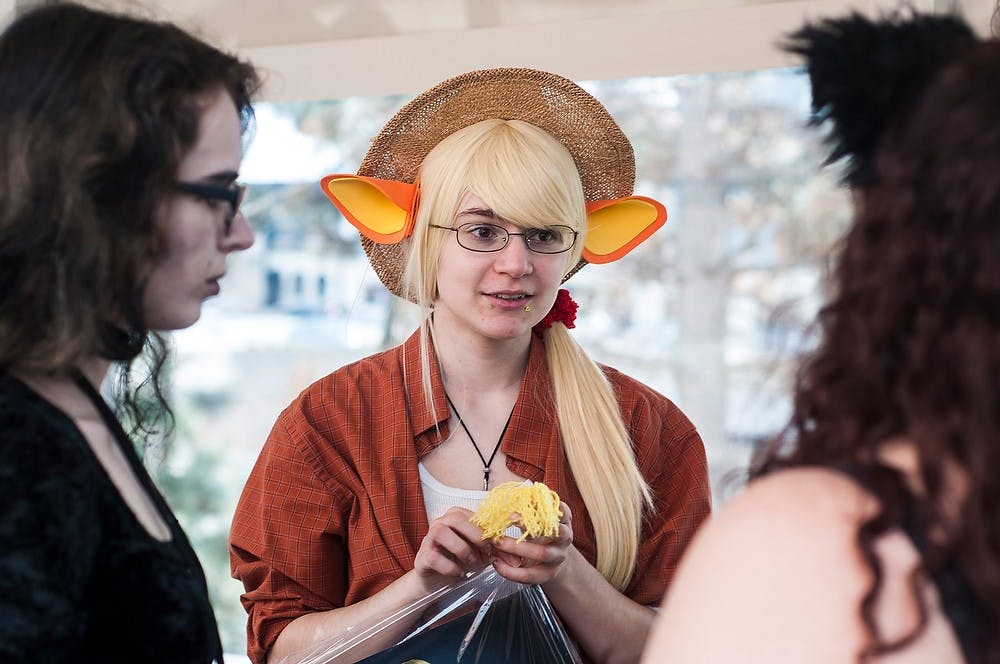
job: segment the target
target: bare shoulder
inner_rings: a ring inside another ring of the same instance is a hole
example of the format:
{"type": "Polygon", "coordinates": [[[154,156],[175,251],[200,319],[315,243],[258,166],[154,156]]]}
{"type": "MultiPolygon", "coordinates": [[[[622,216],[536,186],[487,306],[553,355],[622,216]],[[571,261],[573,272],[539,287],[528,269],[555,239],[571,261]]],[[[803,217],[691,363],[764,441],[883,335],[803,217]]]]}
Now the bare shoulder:
{"type": "Polygon", "coordinates": [[[818,467],[783,471],[754,482],[741,494],[733,499],[701,530],[686,554],[665,600],[650,643],[650,657],[645,661],[817,661],[816,652],[823,652],[833,661],[850,661],[863,637],[856,620],[856,605],[868,583],[868,575],[855,546],[856,527],[874,507],[874,500],[846,475],[818,467]]]}
{"type": "MultiPolygon", "coordinates": [[[[877,509],[876,500],[848,476],[830,469],[803,468],[783,471],[757,481],[729,503],[699,532],[683,559],[652,630],[643,659],[644,664],[660,662],[712,664],[734,662],[855,662],[868,637],[859,614],[860,603],[873,580],[857,546],[857,527],[877,509]]],[[[876,543],[875,551],[885,571],[884,585],[875,606],[876,620],[883,635],[890,641],[910,634],[920,620],[909,579],[920,558],[903,532],[891,531],[876,543]]],[[[923,587],[923,600],[930,609],[927,626],[909,647],[884,660],[895,662],[963,662],[956,639],[937,605],[935,589],[929,584],[923,587]]]]}
{"type": "MultiPolygon", "coordinates": [[[[785,579],[794,574],[809,575],[818,569],[829,569],[831,565],[850,568],[856,562],[855,535],[858,526],[875,507],[874,499],[848,477],[835,471],[819,468],[802,468],[780,472],[756,481],[722,508],[698,536],[683,564],[695,569],[706,564],[725,562],[726,567],[737,572],[752,572],[754,579],[764,580],[770,576],[785,579]]],[[[822,581],[810,579],[815,586],[822,581]]]]}
{"type": "Polygon", "coordinates": [[[853,527],[875,508],[875,501],[865,490],[847,475],[830,469],[818,467],[804,467],[777,472],[753,482],[720,511],[719,525],[727,530],[751,527],[755,529],[763,527],[773,533],[786,535],[793,541],[813,531],[826,531],[832,526],[843,524],[853,527]]]}
{"type": "Polygon", "coordinates": [[[770,564],[777,559],[793,557],[798,552],[809,552],[823,556],[836,556],[853,547],[855,529],[875,508],[875,500],[849,477],[833,470],[818,468],[800,468],[780,472],[753,482],[741,493],[728,502],[699,534],[698,545],[704,553],[741,551],[746,556],[764,556],[757,564],[770,564]],[[850,546],[828,548],[839,542],[850,546]],[[779,547],[782,554],[777,556],[772,549],[779,547]],[[814,551],[822,543],[823,551],[814,551]]]}

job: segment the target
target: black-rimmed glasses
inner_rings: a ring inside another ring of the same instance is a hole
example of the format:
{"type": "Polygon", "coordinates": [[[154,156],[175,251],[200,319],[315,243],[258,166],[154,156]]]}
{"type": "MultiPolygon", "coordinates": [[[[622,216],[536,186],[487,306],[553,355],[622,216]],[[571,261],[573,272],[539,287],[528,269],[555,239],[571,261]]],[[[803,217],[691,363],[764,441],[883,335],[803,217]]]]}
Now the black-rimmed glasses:
{"type": "Polygon", "coordinates": [[[204,183],[188,182],[181,181],[177,183],[177,189],[182,192],[211,201],[224,201],[229,203],[229,209],[224,220],[224,235],[229,236],[233,222],[246,194],[247,189],[245,185],[234,184],[229,186],[221,186],[204,183]]]}
{"type": "Polygon", "coordinates": [[[569,226],[558,225],[526,229],[522,232],[509,232],[504,227],[488,223],[474,222],[452,227],[430,224],[431,227],[455,232],[457,241],[461,247],[474,252],[494,252],[502,250],[509,242],[511,236],[521,236],[529,250],[542,254],[558,254],[569,250],[575,243],[578,233],[569,226]]]}

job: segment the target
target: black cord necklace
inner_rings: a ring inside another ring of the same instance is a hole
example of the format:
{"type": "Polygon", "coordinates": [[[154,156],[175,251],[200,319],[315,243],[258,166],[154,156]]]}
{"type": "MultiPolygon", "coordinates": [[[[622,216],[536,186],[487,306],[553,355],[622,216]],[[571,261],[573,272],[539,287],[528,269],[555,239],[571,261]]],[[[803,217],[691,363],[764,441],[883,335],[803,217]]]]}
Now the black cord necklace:
{"type": "Polygon", "coordinates": [[[491,465],[499,450],[504,437],[512,418],[513,410],[513,406],[498,440],[488,460],[484,456],[465,424],[459,412],[446,392],[446,398],[457,419],[470,440],[483,464],[483,491],[488,491],[489,478],[491,471],[491,465]]]}

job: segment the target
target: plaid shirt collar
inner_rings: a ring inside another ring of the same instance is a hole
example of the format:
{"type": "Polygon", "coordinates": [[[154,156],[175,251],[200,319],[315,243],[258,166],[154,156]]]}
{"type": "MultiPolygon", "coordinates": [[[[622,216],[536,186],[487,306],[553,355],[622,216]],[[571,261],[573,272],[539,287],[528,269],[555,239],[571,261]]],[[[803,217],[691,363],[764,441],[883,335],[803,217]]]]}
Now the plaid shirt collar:
{"type": "MultiPolygon", "coordinates": [[[[551,394],[544,342],[532,334],[528,362],[508,429],[501,447],[504,454],[543,471],[546,463],[545,445],[528,445],[532,421],[537,421],[539,414],[548,412],[555,419],[555,405],[551,394]]],[[[433,346],[429,346],[433,410],[424,397],[420,366],[421,330],[417,329],[402,345],[402,359],[404,370],[404,382],[408,396],[407,406],[413,427],[418,458],[422,458],[445,440],[449,434],[448,422],[449,410],[439,366],[433,346]]]]}

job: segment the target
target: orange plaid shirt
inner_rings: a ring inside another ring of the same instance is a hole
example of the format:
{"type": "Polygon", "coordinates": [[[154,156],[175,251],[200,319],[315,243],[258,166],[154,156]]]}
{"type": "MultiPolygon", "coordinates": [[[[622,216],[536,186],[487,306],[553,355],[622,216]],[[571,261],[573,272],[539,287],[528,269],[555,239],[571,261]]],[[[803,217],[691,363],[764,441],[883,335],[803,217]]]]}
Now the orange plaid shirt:
{"type": "MultiPolygon", "coordinates": [[[[424,397],[420,374],[418,332],[402,345],[341,368],[310,386],[281,413],[252,471],[235,512],[230,538],[231,573],[246,586],[241,599],[248,612],[248,652],[253,662],[262,662],[285,625],[301,615],[350,605],[380,591],[410,568],[428,527],[417,462],[447,438],[448,405],[435,358],[431,360],[434,416],[424,397]]],[[[617,395],[640,468],[654,493],[655,509],[644,525],[636,570],[626,595],[642,605],[658,604],[688,542],[710,511],[710,489],[703,443],[687,417],[666,397],[611,368],[603,368],[617,395]]],[[[521,477],[544,482],[558,493],[574,513],[574,544],[592,565],[595,560],[593,531],[582,500],[569,469],[558,434],[543,344],[533,337],[527,369],[502,447],[509,468],[521,477]]]]}

